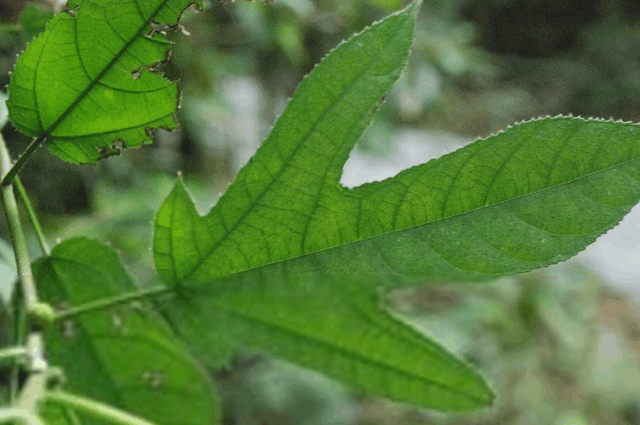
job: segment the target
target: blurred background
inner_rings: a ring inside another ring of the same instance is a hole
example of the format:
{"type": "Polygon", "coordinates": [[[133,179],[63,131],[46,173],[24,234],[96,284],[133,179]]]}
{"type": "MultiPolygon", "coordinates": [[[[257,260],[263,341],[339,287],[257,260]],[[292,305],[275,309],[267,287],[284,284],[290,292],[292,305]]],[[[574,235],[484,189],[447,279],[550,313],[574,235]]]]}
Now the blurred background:
{"type": "MultiPolygon", "coordinates": [[[[356,393],[314,373],[249,351],[238,354],[230,371],[211,371],[219,384],[225,405],[225,424],[268,425],[355,424],[473,424],[640,425],[640,212],[637,208],[618,226],[585,251],[567,263],[481,285],[453,285],[405,289],[389,295],[396,309],[420,325],[424,332],[481,370],[499,395],[496,407],[468,415],[446,415],[417,409],[356,393]]],[[[157,132],[153,145],[102,161],[95,167],[67,165],[41,148],[21,175],[51,242],[77,235],[98,237],[117,249],[130,272],[144,285],[154,280],[151,246],[153,214],[170,189],[178,171],[182,172],[202,214],[207,212],[268,133],[304,75],[341,40],[406,4],[400,0],[278,0],[272,3],[209,1],[204,12],[186,14],[181,30],[169,36],[177,43],[164,72],[171,79],[180,79],[184,94],[179,117],[183,128],[175,133],[157,132]]],[[[455,150],[478,137],[486,137],[514,122],[544,115],[568,114],[640,121],[640,3],[636,0],[424,0],[412,55],[406,70],[344,167],[343,184],[351,186],[388,177],[402,169],[455,150]]],[[[54,1],[0,0],[0,88],[6,85],[17,55],[64,2],[54,1]]],[[[4,289],[16,276],[3,215],[0,221],[0,277],[4,289]]],[[[29,142],[8,124],[2,132],[15,158],[29,142]]],[[[34,257],[39,255],[35,235],[30,236],[34,257]]],[[[0,324],[0,339],[7,332],[0,324]]]]}

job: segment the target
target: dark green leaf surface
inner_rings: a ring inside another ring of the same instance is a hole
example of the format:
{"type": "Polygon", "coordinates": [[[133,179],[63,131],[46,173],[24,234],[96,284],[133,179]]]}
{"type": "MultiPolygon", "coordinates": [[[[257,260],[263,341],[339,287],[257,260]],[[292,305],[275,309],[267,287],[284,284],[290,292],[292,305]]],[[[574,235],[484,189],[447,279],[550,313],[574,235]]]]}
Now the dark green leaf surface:
{"type": "Polygon", "coordinates": [[[638,159],[640,155],[640,127],[634,124],[560,117],[530,121],[403,172],[392,178],[347,190],[338,183],[350,151],[367,124],[373,110],[398,75],[409,51],[417,4],[388,18],[334,50],[303,82],[266,141],[206,217],[200,217],[180,180],[158,211],[155,222],[154,254],[157,271],[169,281],[177,282],[194,278],[222,276],[256,269],[276,275],[302,273],[414,275],[460,279],[525,272],[570,258],[618,223],[637,201],[640,194],[638,159]]]}
{"type": "MultiPolygon", "coordinates": [[[[133,303],[108,310],[83,314],[75,318],[62,321],[59,328],[48,331],[46,345],[49,364],[63,367],[69,382],[69,391],[115,405],[158,424],[176,425],[207,424],[215,422],[217,409],[215,397],[206,374],[192,361],[181,344],[145,303],[133,303]]],[[[112,249],[95,241],[83,238],[75,238],[64,242],[53,249],[51,256],[34,264],[34,271],[42,297],[55,306],[72,306],[133,292],[137,289],[112,249]]]]}
{"type": "Polygon", "coordinates": [[[19,58],[9,85],[9,99],[7,103],[11,120],[20,130],[33,137],[47,137],[47,145],[56,155],[68,161],[78,163],[93,163],[101,157],[118,153],[118,147],[111,145],[117,140],[126,147],[136,147],[150,140],[147,130],[160,127],[172,129],[178,127],[173,116],[178,104],[178,90],[176,85],[149,69],[166,58],[170,44],[161,32],[153,32],[157,24],[176,25],[184,9],[192,4],[202,6],[201,0],[135,0],[124,2],[115,2],[111,0],[70,0],[67,6],[69,11],[58,14],[49,22],[44,33],[35,39],[19,58]]]}
{"type": "Polygon", "coordinates": [[[271,278],[236,277],[226,280],[192,285],[187,292],[173,301],[180,336],[194,345],[199,357],[207,359],[212,367],[220,366],[238,347],[250,347],[322,372],[363,391],[424,407],[447,411],[466,411],[491,404],[494,395],[477,372],[411,328],[386,313],[384,298],[373,289],[384,284],[381,278],[349,278],[334,276],[295,276],[271,278]]]}
{"type": "Polygon", "coordinates": [[[271,134],[210,213],[201,218],[180,180],[159,210],[155,222],[154,256],[158,272],[171,282],[185,284],[188,296],[174,300],[177,325],[185,339],[199,348],[199,355],[217,365],[239,346],[249,346],[323,372],[372,393],[441,410],[466,410],[489,404],[492,396],[480,379],[450,355],[387,316],[372,298],[376,288],[397,285],[398,281],[345,280],[337,275],[408,275],[450,279],[471,279],[523,272],[565,260],[580,251],[621,220],[640,197],[640,129],[638,125],[558,116],[524,123],[383,181],[348,189],[338,183],[351,148],[365,129],[380,99],[388,91],[402,69],[409,51],[418,3],[386,19],[339,46],[304,80],[271,134]],[[238,274],[238,280],[214,281],[217,277],[238,274]]]}
{"type": "MultiPolygon", "coordinates": [[[[399,274],[468,279],[481,276],[520,273],[566,260],[582,250],[619,222],[638,201],[640,194],[640,127],[635,124],[557,117],[522,123],[487,139],[477,141],[455,152],[403,172],[393,178],[348,190],[340,186],[337,180],[326,181],[315,208],[309,213],[297,197],[276,186],[267,192],[270,199],[278,194],[291,201],[286,212],[277,204],[254,197],[254,203],[222,241],[211,246],[212,236],[230,227],[214,227],[214,218],[220,223],[232,223],[237,214],[229,205],[242,205],[229,196],[204,219],[198,216],[181,182],[176,185],[159,212],[156,224],[157,267],[169,278],[228,274],[263,267],[262,272],[274,274],[308,272],[356,274],[399,274]]],[[[290,190],[308,191],[304,184],[291,179],[290,190]]],[[[321,173],[315,161],[305,165],[310,172],[321,173]]],[[[264,158],[256,156],[252,169],[264,158]]],[[[239,181],[249,192],[251,186],[239,181]]]]}

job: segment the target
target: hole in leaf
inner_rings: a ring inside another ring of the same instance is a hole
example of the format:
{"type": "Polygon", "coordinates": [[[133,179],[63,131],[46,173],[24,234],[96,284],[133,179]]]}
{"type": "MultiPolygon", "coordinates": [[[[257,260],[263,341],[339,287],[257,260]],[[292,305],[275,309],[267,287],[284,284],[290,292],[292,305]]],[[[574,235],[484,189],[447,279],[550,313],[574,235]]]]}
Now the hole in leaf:
{"type": "Polygon", "coordinates": [[[115,140],[111,145],[111,149],[118,152],[116,153],[119,154],[120,154],[122,150],[124,150],[126,146],[123,140],[115,140]]]}
{"type": "Polygon", "coordinates": [[[164,374],[158,371],[148,371],[143,373],[142,377],[147,387],[153,390],[158,390],[162,388],[164,383],[164,374]]]}

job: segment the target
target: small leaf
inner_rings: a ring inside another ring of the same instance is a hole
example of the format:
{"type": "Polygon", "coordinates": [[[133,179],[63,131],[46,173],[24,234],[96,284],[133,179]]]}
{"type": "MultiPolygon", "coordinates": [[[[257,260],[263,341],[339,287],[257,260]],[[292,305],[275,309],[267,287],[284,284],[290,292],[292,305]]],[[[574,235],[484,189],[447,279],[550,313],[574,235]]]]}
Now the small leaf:
{"type": "Polygon", "coordinates": [[[162,24],[172,26],[177,24],[184,9],[193,3],[202,8],[202,0],[136,0],[128,2],[115,2],[111,0],[70,0],[67,6],[68,10],[55,16],[46,27],[45,32],[34,40],[19,58],[10,82],[8,106],[10,119],[20,130],[33,137],[46,138],[48,147],[62,159],[77,163],[95,163],[100,157],[120,153],[113,143],[118,140],[126,147],[136,147],[150,140],[148,129],[155,128],[175,129],[177,125],[173,115],[177,108],[179,95],[176,84],[166,80],[151,68],[166,59],[170,44],[157,28],[162,24]]]}
{"type": "MultiPolygon", "coordinates": [[[[50,329],[47,333],[46,347],[49,364],[63,367],[71,391],[127,410],[158,424],[208,424],[216,421],[219,412],[209,380],[203,371],[194,363],[185,350],[146,302],[124,305],[107,310],[82,314],[72,319],[64,319],[58,329],[50,329]]],[[[34,271],[40,291],[50,304],[69,307],[133,292],[137,289],[112,249],[95,241],[83,238],[76,238],[65,241],[54,248],[50,256],[34,263],[34,271]]]]}
{"type": "Polygon", "coordinates": [[[186,293],[172,301],[172,305],[181,337],[194,345],[201,358],[216,368],[224,363],[228,355],[240,347],[250,347],[327,374],[367,393],[442,411],[464,411],[490,405],[494,396],[479,374],[438,345],[388,314],[376,288],[388,284],[379,278],[353,278],[321,276],[299,276],[258,278],[245,276],[192,285],[186,293]]]}

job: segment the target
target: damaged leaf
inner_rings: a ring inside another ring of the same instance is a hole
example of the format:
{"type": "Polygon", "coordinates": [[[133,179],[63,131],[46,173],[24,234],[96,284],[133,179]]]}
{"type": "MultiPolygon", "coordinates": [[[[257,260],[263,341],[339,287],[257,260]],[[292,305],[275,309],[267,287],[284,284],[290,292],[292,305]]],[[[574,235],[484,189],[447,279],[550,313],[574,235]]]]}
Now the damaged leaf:
{"type": "Polygon", "coordinates": [[[155,128],[176,129],[177,125],[174,115],[178,106],[179,92],[175,83],[165,79],[154,67],[166,60],[171,44],[157,27],[176,26],[184,10],[191,5],[202,8],[202,0],[138,0],[127,2],[114,2],[110,0],[70,0],[65,11],[55,16],[48,24],[45,31],[33,41],[19,58],[9,84],[8,114],[16,127],[28,135],[44,140],[51,151],[64,160],[75,163],[94,163],[100,158],[119,153],[121,147],[137,147],[150,141],[149,130],[155,128]]]}

